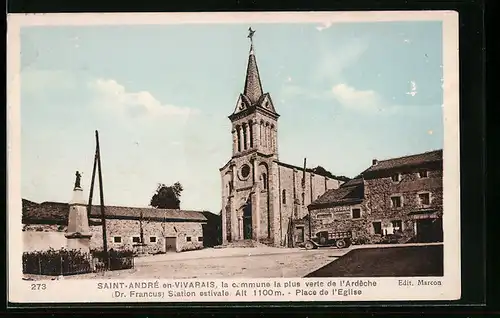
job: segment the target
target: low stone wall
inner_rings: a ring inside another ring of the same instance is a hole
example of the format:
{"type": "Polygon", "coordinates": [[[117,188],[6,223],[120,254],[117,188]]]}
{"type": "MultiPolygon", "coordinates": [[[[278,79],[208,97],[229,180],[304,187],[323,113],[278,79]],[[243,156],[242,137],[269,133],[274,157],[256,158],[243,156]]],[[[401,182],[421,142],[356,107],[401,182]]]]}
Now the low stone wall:
{"type": "Polygon", "coordinates": [[[30,231],[25,231],[22,233],[23,245],[23,252],[43,251],[51,249],[59,250],[59,249],[67,247],[67,240],[63,232],[52,232],[30,231]]]}

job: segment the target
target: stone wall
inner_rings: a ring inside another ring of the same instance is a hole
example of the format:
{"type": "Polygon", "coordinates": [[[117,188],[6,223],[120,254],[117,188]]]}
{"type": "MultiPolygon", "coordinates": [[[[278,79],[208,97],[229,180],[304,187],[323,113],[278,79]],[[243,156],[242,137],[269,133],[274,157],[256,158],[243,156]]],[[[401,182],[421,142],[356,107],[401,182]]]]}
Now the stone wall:
{"type": "Polygon", "coordinates": [[[370,178],[365,180],[365,198],[367,207],[369,211],[368,222],[369,233],[372,237],[376,237],[375,228],[372,222],[381,222],[382,235],[394,233],[393,221],[401,221],[402,227],[402,231],[405,237],[410,238],[415,235],[414,224],[415,222],[411,213],[428,210],[435,211],[437,215],[441,215],[443,211],[442,204],[443,189],[442,178],[442,170],[436,168],[428,171],[428,177],[424,178],[420,178],[417,170],[401,171],[401,178],[399,182],[394,182],[389,175],[383,175],[376,178],[370,178]],[[425,206],[421,204],[418,196],[421,193],[430,193],[430,204],[425,206]],[[402,207],[393,207],[391,201],[392,196],[400,196],[402,203],[402,207]]]}
{"type": "MultiPolygon", "coordinates": [[[[144,241],[143,245],[134,242],[134,237],[140,240],[141,234],[141,222],[137,220],[119,220],[111,219],[106,221],[107,236],[108,248],[112,248],[118,250],[133,250],[139,253],[162,253],[166,251],[166,246],[165,237],[177,237],[177,252],[200,249],[203,248],[203,240],[202,223],[192,222],[168,222],[142,221],[143,237],[144,241]],[[120,242],[115,242],[115,237],[121,237],[120,242]]],[[[91,248],[96,249],[102,249],[102,226],[91,226],[91,231],[93,234],[91,241],[91,248]]]]}
{"type": "Polygon", "coordinates": [[[302,170],[291,168],[280,164],[279,169],[279,178],[280,182],[279,193],[279,206],[281,218],[280,229],[280,245],[289,245],[285,242],[290,239],[290,223],[294,219],[301,219],[307,216],[308,212],[306,207],[329,189],[335,189],[339,187],[341,183],[337,180],[332,179],[309,172],[305,172],[305,188],[302,187],[302,179],[304,175],[302,170]]]}
{"type": "MultiPolygon", "coordinates": [[[[365,242],[370,235],[369,230],[368,212],[364,203],[358,203],[360,204],[343,205],[311,210],[311,231],[312,237],[315,237],[318,232],[325,231],[335,232],[352,231],[354,242],[360,241],[365,242]],[[360,218],[355,218],[353,214],[354,209],[360,209],[360,218]]],[[[308,222],[305,222],[306,229],[308,230],[308,222]]],[[[309,231],[306,232],[306,237],[308,237],[309,231]]]]}
{"type": "Polygon", "coordinates": [[[52,249],[58,250],[67,247],[67,240],[65,236],[66,226],[58,225],[23,225],[23,231],[22,235],[23,243],[23,252],[42,251],[52,249]]]}

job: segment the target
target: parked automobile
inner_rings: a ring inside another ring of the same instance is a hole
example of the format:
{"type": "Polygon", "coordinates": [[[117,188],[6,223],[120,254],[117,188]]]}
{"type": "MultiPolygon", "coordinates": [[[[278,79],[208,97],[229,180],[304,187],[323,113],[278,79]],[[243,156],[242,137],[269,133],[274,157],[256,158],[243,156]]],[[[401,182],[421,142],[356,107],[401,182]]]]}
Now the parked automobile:
{"type": "Polygon", "coordinates": [[[352,231],[333,232],[327,231],[318,232],[314,238],[308,240],[304,243],[304,247],[308,250],[315,249],[321,247],[332,247],[334,246],[338,248],[345,248],[349,247],[352,243],[352,231]]]}

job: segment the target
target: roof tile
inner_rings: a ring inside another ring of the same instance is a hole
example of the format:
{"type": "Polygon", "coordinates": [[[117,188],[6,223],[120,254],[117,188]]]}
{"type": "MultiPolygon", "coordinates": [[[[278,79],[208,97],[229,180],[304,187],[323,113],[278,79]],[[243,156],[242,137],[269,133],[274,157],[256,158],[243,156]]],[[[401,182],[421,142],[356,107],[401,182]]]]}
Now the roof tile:
{"type": "Polygon", "coordinates": [[[437,162],[443,160],[443,154],[442,149],[438,150],[432,151],[407,156],[378,161],[377,164],[373,165],[363,172],[372,172],[377,171],[388,170],[396,168],[400,168],[410,166],[414,166],[432,162],[437,162]]]}
{"type": "Polygon", "coordinates": [[[327,190],[324,194],[314,201],[309,206],[314,208],[319,206],[333,204],[339,204],[337,205],[345,204],[356,203],[362,200],[364,195],[364,184],[362,179],[353,179],[341,185],[339,188],[327,190]]]}
{"type": "MultiPolygon", "coordinates": [[[[105,213],[107,217],[128,219],[131,218],[143,218],[149,220],[159,220],[157,221],[169,220],[190,221],[203,222],[207,220],[203,213],[198,211],[167,209],[145,208],[117,206],[105,206],[105,213]]],[[[44,202],[40,204],[24,199],[23,200],[23,223],[35,222],[42,222],[67,223],[69,211],[69,204],[57,202],[44,202]]],[[[89,217],[96,218],[100,218],[101,213],[100,206],[92,206],[91,212],[89,217]]]]}

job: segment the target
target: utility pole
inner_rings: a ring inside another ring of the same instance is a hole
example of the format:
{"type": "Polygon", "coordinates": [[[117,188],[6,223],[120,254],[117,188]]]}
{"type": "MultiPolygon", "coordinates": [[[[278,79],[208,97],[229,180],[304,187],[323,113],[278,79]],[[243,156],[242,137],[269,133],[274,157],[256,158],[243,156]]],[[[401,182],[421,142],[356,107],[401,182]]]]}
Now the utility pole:
{"type": "Polygon", "coordinates": [[[94,158],[93,169],[90,187],[88,204],[87,211],[87,215],[89,219],[91,218],[91,214],[93,195],[94,187],[96,170],[97,166],[97,159],[98,155],[97,150],[97,146],[96,149],[94,158]]]}
{"type": "MultiPolygon", "coordinates": [[[[306,175],[306,163],[307,159],[305,158],[304,157],[303,176],[302,183],[303,193],[302,191],[303,202],[304,208],[308,209],[307,208],[305,204],[305,199],[306,175]]],[[[312,239],[311,217],[311,214],[309,210],[308,211],[308,221],[309,235],[309,239],[312,239]]]]}
{"type": "Polygon", "coordinates": [[[95,133],[96,141],[96,156],[99,175],[98,173],[99,180],[100,200],[101,216],[102,226],[103,242],[104,260],[106,269],[109,269],[109,261],[107,243],[106,221],[105,216],[104,196],[103,191],[102,171],[100,151],[99,138],[98,132],[96,129],[95,133]]]}

